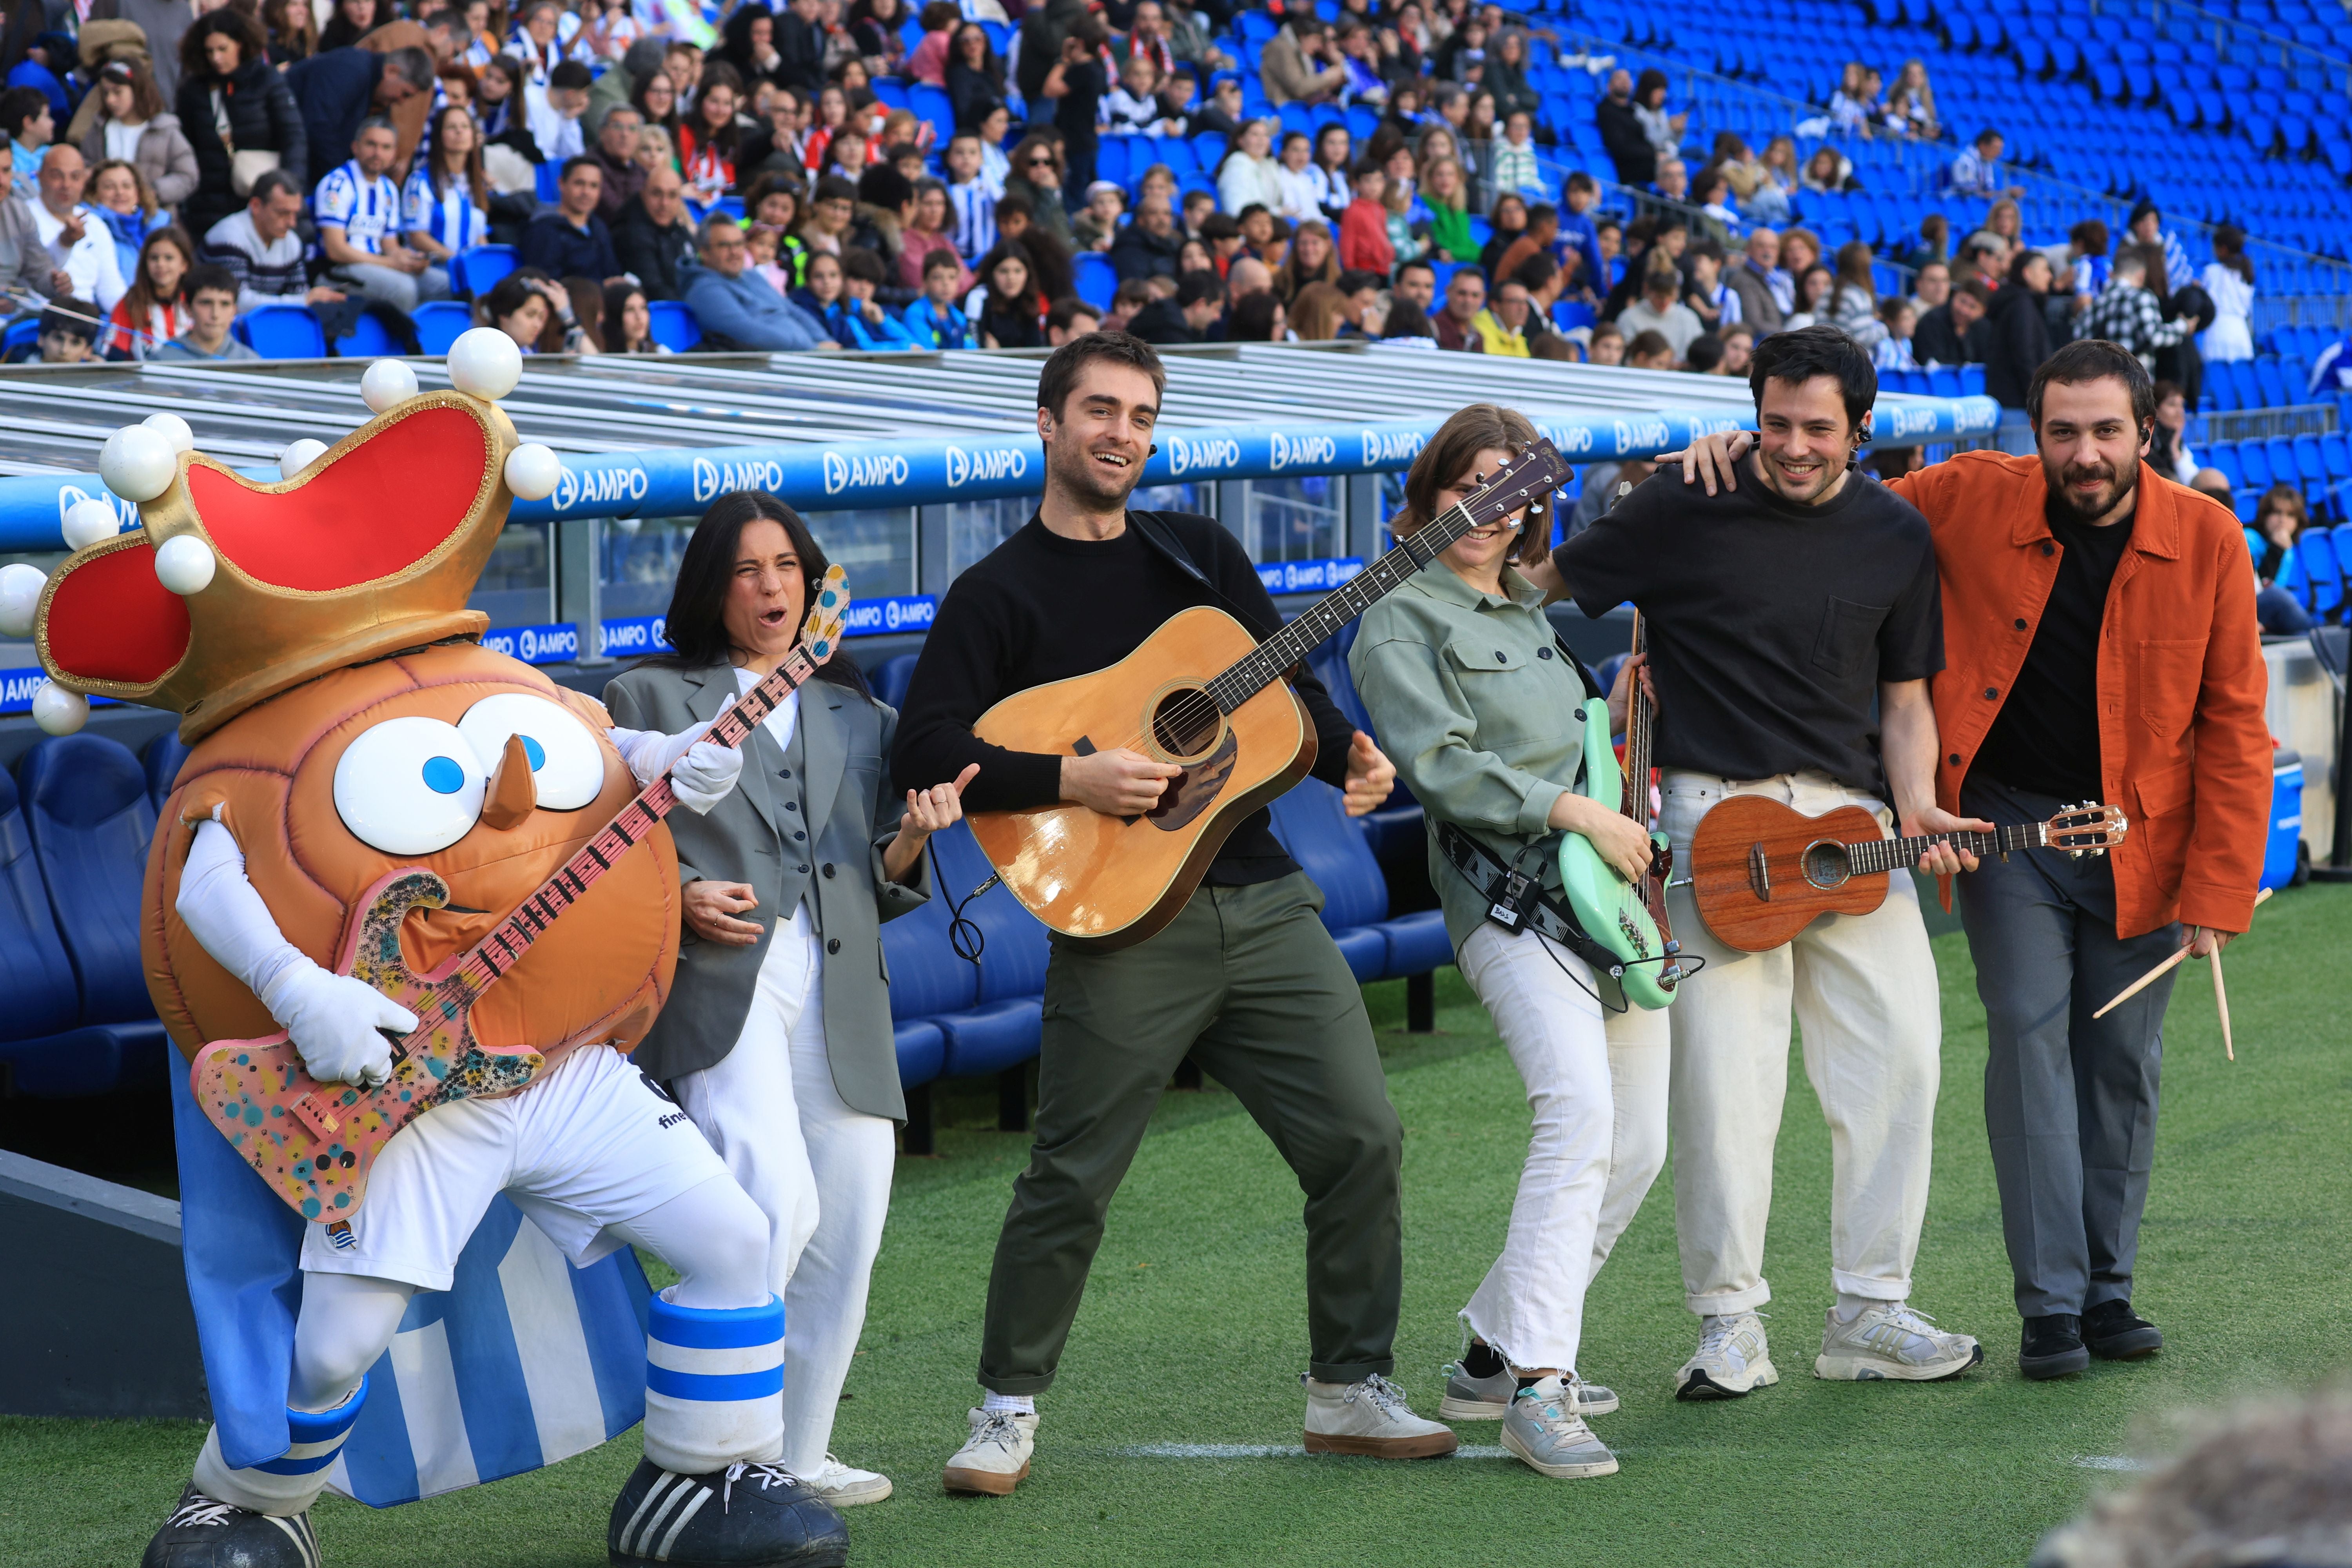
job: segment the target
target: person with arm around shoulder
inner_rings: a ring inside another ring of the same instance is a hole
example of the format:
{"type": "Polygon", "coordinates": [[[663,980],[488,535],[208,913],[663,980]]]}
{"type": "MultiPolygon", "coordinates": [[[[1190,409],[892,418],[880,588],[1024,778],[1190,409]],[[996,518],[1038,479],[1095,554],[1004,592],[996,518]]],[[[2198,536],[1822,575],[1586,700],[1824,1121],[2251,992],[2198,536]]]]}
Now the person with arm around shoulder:
{"type": "MultiPolygon", "coordinates": [[[[1586,723],[1611,721],[1543,613],[1544,595],[1515,569],[1514,558],[1548,548],[1549,516],[1526,511],[1475,529],[1367,613],[1349,658],[1356,687],[1400,773],[1430,817],[1429,869],[1463,973],[1492,1016],[1524,1083],[1536,1122],[1503,1250],[1461,1313],[1471,1344],[1448,1383],[1441,1415],[1451,1420],[1501,1418],[1503,1445],[1540,1473],[1560,1479],[1613,1474],[1619,1463],[1584,1420],[1616,1408],[1616,1395],[1578,1376],[1585,1292],[1664,1162],[1669,1058],[1666,1013],[1630,1007],[1621,987],[1536,921],[1515,931],[1488,919],[1489,889],[1474,883],[1444,843],[1475,845],[1467,859],[1534,868],[1547,913],[1565,910],[1557,851],[1562,830],[1582,833],[1629,880],[1647,867],[1653,850],[1645,827],[1576,789],[1586,723]]],[[[1538,438],[1521,414],[1475,404],[1449,417],[1410,470],[1396,536],[1409,538],[1538,438]]]]}
{"type": "MultiPolygon", "coordinates": [[[[879,1246],[896,1155],[895,1124],[905,1117],[878,927],[929,898],[923,847],[929,834],[959,820],[961,778],[929,789],[892,792],[888,764],[898,715],[874,699],[853,664],[836,655],[773,710],[746,741],[740,785],[705,816],[669,818],[679,858],[685,928],[675,984],[662,1015],[634,1058],[679,1102],[772,1224],[771,1287],[785,1302],[784,1468],[835,1507],[881,1500],[891,1493],[887,1478],[844,1465],[828,1453],[835,1412],[864,1321],[871,1266],[879,1246]]],[[[734,491],[714,500],[688,542],[666,626],[675,654],[646,660],[612,681],[604,698],[618,726],[675,743],[693,738],[793,654],[827,558],[798,513],[765,492],[734,491]]]]}

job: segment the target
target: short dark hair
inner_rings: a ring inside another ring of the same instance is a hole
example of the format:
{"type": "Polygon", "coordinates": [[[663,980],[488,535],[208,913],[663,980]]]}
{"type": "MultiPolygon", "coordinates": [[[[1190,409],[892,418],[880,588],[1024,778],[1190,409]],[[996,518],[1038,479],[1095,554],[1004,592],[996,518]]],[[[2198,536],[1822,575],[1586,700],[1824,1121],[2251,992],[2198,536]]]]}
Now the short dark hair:
{"type": "Polygon", "coordinates": [[[1547,221],[1557,224],[1559,217],[1558,206],[1549,202],[1537,204],[1528,208],[1528,221],[1530,228],[1547,221]]]}
{"type": "Polygon", "coordinates": [[[1672,354],[1671,342],[1661,332],[1654,329],[1645,329],[1635,335],[1627,344],[1626,353],[1629,359],[1637,356],[1646,357],[1661,353],[1672,354]]]}
{"type": "Polygon", "coordinates": [[[1221,277],[1211,269],[1197,269],[1184,274],[1178,280],[1176,301],[1180,309],[1187,309],[1207,300],[1222,300],[1225,293],[1225,286],[1221,277]]]}
{"type": "Polygon", "coordinates": [[[225,266],[208,263],[196,265],[188,270],[183,287],[185,297],[192,301],[199,292],[208,290],[226,292],[235,299],[240,295],[239,285],[234,273],[225,266]]]}
{"type": "Polygon", "coordinates": [[[1979,279],[1969,278],[1955,285],[1952,291],[1955,295],[1965,295],[1979,305],[1989,310],[1991,299],[1991,291],[1979,279]]]}
{"type": "Polygon", "coordinates": [[[280,192],[291,194],[300,197],[303,194],[300,186],[290,174],[280,169],[272,169],[262,173],[251,185],[249,199],[266,204],[280,192]]]}
{"type": "Polygon", "coordinates": [[[1242,232],[1239,222],[1234,216],[1224,213],[1212,213],[1202,219],[1199,229],[1200,238],[1208,242],[1239,237],[1242,232]]]}
{"type": "Polygon", "coordinates": [[[1685,364],[1689,371],[1702,374],[1713,371],[1724,360],[1727,347],[1722,340],[1712,333],[1703,333],[1690,341],[1685,351],[1685,364]]]}
{"type": "Polygon", "coordinates": [[[961,274],[962,264],[958,255],[950,248],[936,248],[927,254],[922,269],[926,278],[933,271],[945,270],[961,274]]]}
{"type": "Polygon", "coordinates": [[[1434,267],[1428,259],[1423,258],[1407,260],[1400,264],[1396,269],[1396,278],[1399,282],[1406,272],[1417,269],[1430,272],[1434,279],[1434,267]]]}
{"type": "Polygon", "coordinates": [[[100,312],[94,303],[72,298],[61,298],[51,301],[45,307],[40,317],[37,336],[45,336],[58,333],[79,337],[85,341],[93,341],[98,335],[100,312]]]}
{"type": "Polygon", "coordinates": [[[828,175],[817,182],[812,200],[818,203],[834,200],[848,201],[854,205],[859,197],[856,184],[839,175],[828,175]]]}
{"type": "Polygon", "coordinates": [[[1593,177],[1587,172],[1580,170],[1569,174],[1564,189],[1569,192],[1586,193],[1597,193],[1598,185],[1593,177]]]}
{"type": "Polygon", "coordinates": [[[1973,145],[1980,148],[1991,142],[2003,140],[2003,133],[1997,129],[1989,127],[1980,131],[1974,140],[1973,145]]]}
{"type": "Polygon", "coordinates": [[[880,256],[870,248],[860,247],[845,247],[840,254],[839,262],[845,277],[878,286],[886,280],[887,268],[880,256]]]}
{"type": "MultiPolygon", "coordinates": [[[[384,51],[383,69],[397,76],[410,87],[422,89],[434,88],[438,79],[436,63],[428,49],[415,46],[405,46],[384,51]]],[[[554,79],[564,71],[564,65],[559,65],[551,76],[551,85],[568,85],[554,79]]],[[[584,75],[588,69],[586,65],[567,61],[584,75]]]]}
{"type": "Polygon", "coordinates": [[[898,170],[887,163],[869,167],[859,176],[856,187],[858,200],[894,212],[914,198],[914,184],[898,170]]]}
{"type": "Polygon", "coordinates": [[[604,165],[593,156],[583,154],[574,156],[564,161],[560,168],[559,180],[567,182],[575,170],[584,167],[595,172],[601,182],[604,173],[604,165]]]}
{"type": "Polygon", "coordinates": [[[1367,289],[1380,289],[1386,281],[1379,273],[1368,270],[1353,269],[1341,272],[1336,283],[1342,295],[1349,296],[1367,289]]]}
{"type": "Polygon", "coordinates": [[[1037,389],[1037,406],[1060,417],[1083,370],[1092,363],[1107,362],[1140,371],[1150,378],[1157,393],[1165,394],[1166,374],[1161,360],[1150,344],[1127,331],[1098,331],[1079,337],[1055,350],[1041,370],[1037,389]]]}
{"type": "Polygon", "coordinates": [[[1538,253],[1524,258],[1512,271],[1509,279],[1533,292],[1539,291],[1549,285],[1559,269],[1559,265],[1550,257],[1538,253]]]}
{"type": "Polygon", "coordinates": [[[594,76],[588,65],[581,61],[568,59],[559,63],[550,70],[547,84],[550,89],[586,89],[593,88],[594,76]]]}
{"type": "Polygon", "coordinates": [[[4,129],[12,141],[21,138],[24,126],[51,108],[49,100],[40,89],[29,86],[9,89],[0,95],[0,129],[4,129]]]}
{"type": "Polygon", "coordinates": [[[2031,383],[2027,395],[2027,410],[2031,426],[2039,430],[2045,389],[2053,382],[2072,386],[2106,378],[2121,380],[2128,394],[2135,425],[2145,433],[2152,422],[2157,405],[2155,385],[2145,365],[2136,354],[2116,343],[2103,339],[2084,339],[2068,342],[2044,361],[2031,383]]]}
{"type": "MultiPolygon", "coordinates": [[[[1048,327],[1067,331],[1080,315],[1089,317],[1099,322],[1105,313],[1100,308],[1077,296],[1066,296],[1054,302],[1046,317],[1048,327]]],[[[956,260],[953,253],[945,249],[931,253],[934,260],[943,258],[951,264],[956,260]]]]}
{"type": "Polygon", "coordinates": [[[1836,381],[1850,424],[1859,431],[1877,395],[1877,377],[1869,354],[1846,332],[1829,323],[1821,323],[1771,334],[1755,347],[1749,373],[1750,390],[1759,413],[1765,383],[1772,379],[1797,385],[1825,375],[1836,381]]]}
{"type": "Polygon", "coordinates": [[[373,113],[361,120],[354,135],[354,142],[371,131],[381,130],[393,133],[397,138],[398,129],[390,118],[382,114],[373,113]]]}

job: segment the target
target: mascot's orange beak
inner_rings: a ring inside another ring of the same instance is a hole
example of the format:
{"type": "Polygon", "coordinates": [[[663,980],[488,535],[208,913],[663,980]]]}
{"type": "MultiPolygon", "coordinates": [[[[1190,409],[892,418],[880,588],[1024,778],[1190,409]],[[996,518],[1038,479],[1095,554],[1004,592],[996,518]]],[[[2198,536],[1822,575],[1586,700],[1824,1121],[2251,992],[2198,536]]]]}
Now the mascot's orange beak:
{"type": "Polygon", "coordinates": [[[519,732],[509,737],[498,767],[487,787],[479,820],[494,830],[513,830],[530,818],[536,806],[535,781],[523,738],[519,732]]]}

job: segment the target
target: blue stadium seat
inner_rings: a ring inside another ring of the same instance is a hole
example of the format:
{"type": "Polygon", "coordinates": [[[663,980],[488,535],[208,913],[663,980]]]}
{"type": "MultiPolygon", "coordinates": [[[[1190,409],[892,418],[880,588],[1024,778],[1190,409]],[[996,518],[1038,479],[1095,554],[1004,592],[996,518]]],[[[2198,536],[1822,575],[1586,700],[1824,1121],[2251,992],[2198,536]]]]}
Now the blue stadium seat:
{"type": "Polygon", "coordinates": [[[943,146],[952,139],[955,130],[952,100],[943,89],[916,82],[908,89],[908,107],[919,118],[929,122],[934,129],[937,144],[943,146]]]}
{"type": "Polygon", "coordinates": [[[2267,489],[2275,482],[2265,444],[2258,440],[2247,440],[2238,444],[2236,450],[2238,458],[2246,484],[2258,489],[2267,489]]]}
{"type": "Polygon", "coordinates": [[[2215,443],[2206,448],[2204,455],[2208,463],[2226,477],[2233,489],[2244,487],[2248,483],[2235,443],[2215,443]]]}
{"type": "Polygon", "coordinates": [[[311,359],[327,357],[324,332],[316,316],[306,305],[268,304],[257,307],[236,319],[234,327],[235,335],[263,359],[311,359]]]}
{"type": "Polygon", "coordinates": [[[181,740],[176,727],[163,731],[148,742],[142,752],[142,766],[147,779],[150,801],[160,817],[165,802],[173,788],[177,774],[189,754],[190,748],[181,740]]]}
{"type": "Polygon", "coordinates": [[[1273,820],[1276,836],[1325,895],[1322,921],[1360,982],[1423,973],[1453,959],[1438,911],[1427,910],[1392,920],[1387,919],[1388,889],[1368,843],[1347,818],[1339,791],[1309,778],[1273,803],[1273,820]]]}
{"type": "Polygon", "coordinates": [[[452,256],[449,271],[452,289],[458,295],[480,298],[520,266],[519,251],[513,246],[488,244],[474,247],[452,256]]]}
{"type": "Polygon", "coordinates": [[[919,657],[917,653],[905,653],[886,659],[868,673],[868,681],[877,700],[894,709],[903,709],[906,692],[919,657]]]}
{"type": "Polygon", "coordinates": [[[700,342],[702,335],[698,324],[688,308],[680,301],[656,300],[648,302],[649,330],[656,342],[676,353],[690,352],[700,342]]]}
{"type": "Polygon", "coordinates": [[[7,975],[7,1005],[0,1010],[0,1041],[36,1038],[73,1028],[80,1008],[74,970],[58,938],[44,879],[34,856],[16,785],[7,773],[0,771],[0,973],[7,975]]]}
{"type": "Polygon", "coordinates": [[[1080,251],[1074,258],[1075,286],[1078,296],[1099,310],[1110,309],[1118,285],[1118,277],[1108,257],[1100,252],[1080,251]]]}
{"type": "Polygon", "coordinates": [[[964,825],[960,824],[930,840],[936,850],[934,901],[944,904],[950,896],[962,907],[962,918],[979,929],[982,939],[976,1005],[965,1011],[932,1016],[945,1039],[944,1076],[964,1077],[998,1072],[1028,1060],[1038,1052],[1042,1025],[1042,994],[1049,950],[1046,929],[1002,884],[963,901],[995,874],[964,825]]]}
{"type": "Polygon", "coordinates": [[[561,163],[554,159],[549,159],[535,165],[535,195],[541,203],[554,204],[560,199],[561,174],[561,163]]]}
{"type": "Polygon", "coordinates": [[[421,353],[429,355],[445,355],[457,338],[472,326],[472,310],[466,303],[452,300],[421,303],[412,318],[417,331],[421,353]]]}
{"type": "Polygon", "coordinates": [[[28,315],[8,323],[4,334],[0,334],[0,362],[15,363],[21,353],[29,358],[31,351],[37,351],[39,333],[39,316],[28,315]]]}
{"type": "Polygon", "coordinates": [[[373,358],[402,353],[402,350],[382,321],[371,311],[362,310],[353,317],[351,331],[343,336],[332,340],[330,345],[331,353],[338,357],[373,358]]]}
{"type": "Polygon", "coordinates": [[[2304,604],[2315,616],[2331,621],[2340,613],[2344,603],[2344,578],[2330,531],[2323,526],[2307,529],[2296,541],[2295,552],[2302,558],[2305,589],[2304,604]]]}
{"type": "Polygon", "coordinates": [[[926,1020],[909,1020],[894,1024],[894,1044],[902,1089],[912,1089],[940,1078],[944,1061],[944,1037],[937,1026],[926,1020]]]}

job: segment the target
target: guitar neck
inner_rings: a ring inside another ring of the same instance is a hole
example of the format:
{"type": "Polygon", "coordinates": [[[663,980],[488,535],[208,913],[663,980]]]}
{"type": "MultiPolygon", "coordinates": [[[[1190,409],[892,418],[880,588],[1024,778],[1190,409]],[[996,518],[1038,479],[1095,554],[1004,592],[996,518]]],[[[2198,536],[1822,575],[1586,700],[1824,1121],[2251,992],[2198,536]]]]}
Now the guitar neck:
{"type": "Polygon", "coordinates": [[[1206,683],[1207,691],[1222,711],[1229,713],[1302,661],[1307,655],[1383,597],[1402,585],[1481,522],[1464,502],[1440,515],[1343,584],[1322,597],[1240,660],[1206,683]]]}
{"type": "MultiPolygon", "coordinates": [[[[457,972],[475,996],[505,973],[556,920],[635,847],[644,841],[677,802],[667,773],[643,788],[614,818],[466,956],[457,972]]],[[[737,747],[793,691],[815,673],[816,665],[797,644],[779,668],[733,701],[711,725],[705,737],[729,748],[737,747]]]]}
{"type": "MultiPolygon", "coordinates": [[[[1622,769],[1622,790],[1621,813],[1646,829],[1650,818],[1649,805],[1654,711],[1637,679],[1628,687],[1628,711],[1624,757],[1622,769]]],[[[1630,650],[1636,657],[1645,650],[1645,627],[1640,611],[1635,610],[1630,650]]]]}
{"type": "Polygon", "coordinates": [[[1980,858],[2047,846],[2050,829],[2045,822],[1999,827],[1991,832],[1969,831],[1874,840],[1847,846],[1850,868],[1858,875],[1914,867],[1927,851],[1941,845],[1980,858]]]}

